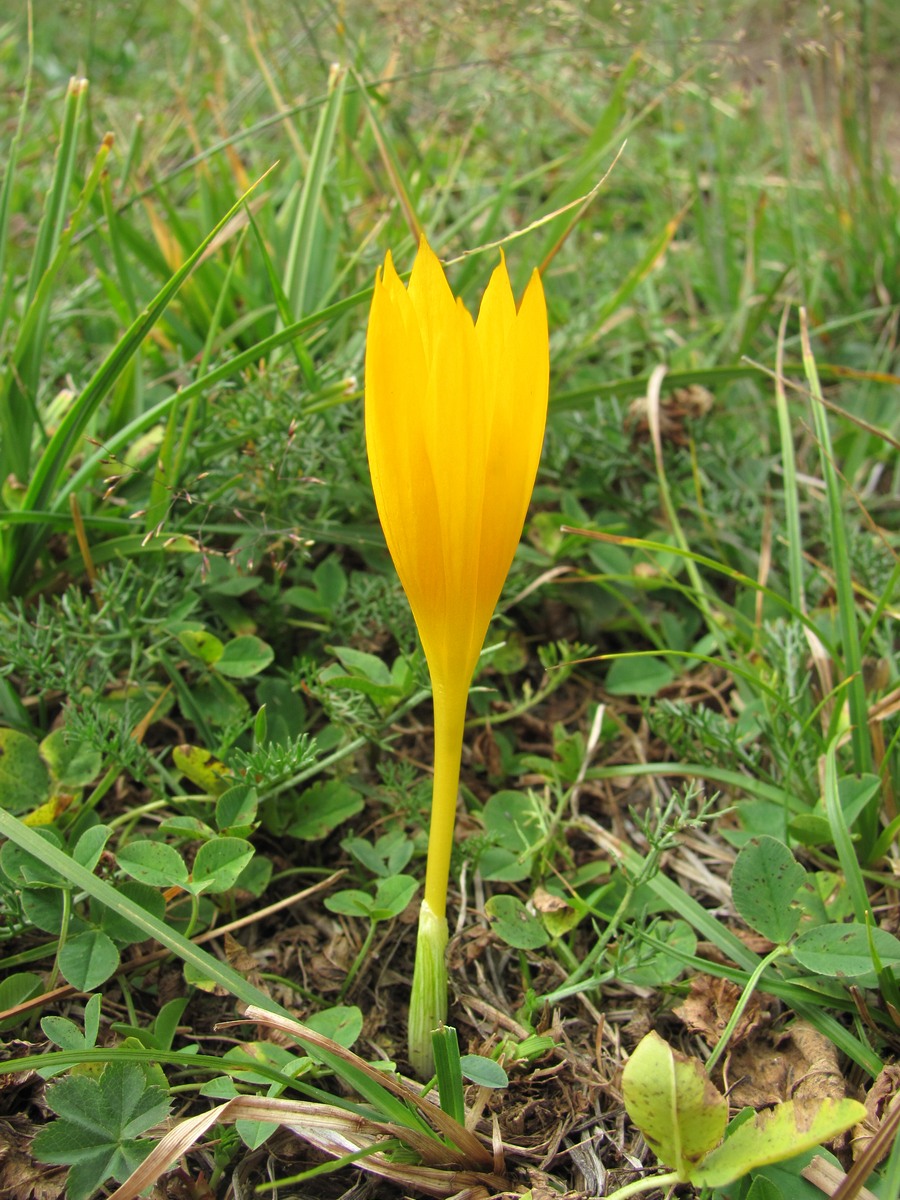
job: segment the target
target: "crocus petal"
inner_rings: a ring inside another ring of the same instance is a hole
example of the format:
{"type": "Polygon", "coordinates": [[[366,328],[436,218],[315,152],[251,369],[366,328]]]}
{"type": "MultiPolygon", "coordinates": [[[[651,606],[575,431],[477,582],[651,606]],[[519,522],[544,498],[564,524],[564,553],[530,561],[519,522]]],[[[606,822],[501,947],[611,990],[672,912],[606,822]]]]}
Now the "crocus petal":
{"type": "Polygon", "coordinates": [[[454,299],[439,261],[423,238],[407,289],[401,284],[389,254],[373,295],[366,358],[366,437],[375,498],[387,545],[408,596],[434,681],[468,684],[521,533],[539,459],[546,415],[549,366],[546,308],[539,276],[535,271],[517,313],[504,258],[492,274],[475,325],[461,301],[454,299]]]}

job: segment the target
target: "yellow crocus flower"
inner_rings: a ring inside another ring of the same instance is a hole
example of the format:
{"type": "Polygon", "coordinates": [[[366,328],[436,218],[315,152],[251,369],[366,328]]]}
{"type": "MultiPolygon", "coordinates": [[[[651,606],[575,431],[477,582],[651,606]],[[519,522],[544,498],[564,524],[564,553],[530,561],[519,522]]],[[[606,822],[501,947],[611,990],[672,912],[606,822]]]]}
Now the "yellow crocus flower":
{"type": "Polygon", "coordinates": [[[435,743],[433,796],[424,900],[422,904],[410,1016],[410,1059],[421,1074],[431,1066],[430,1031],[446,1018],[446,905],[468,687],[495,607],[521,535],[540,456],[548,402],[549,351],[546,307],[540,277],[535,269],[517,311],[502,253],[474,322],[461,299],[454,298],[439,261],[423,237],[407,288],[397,275],[389,252],[376,280],[368,328],[365,383],[365,414],[367,450],[376,504],[387,545],[410,604],[423,645],[433,685],[435,743]]]}

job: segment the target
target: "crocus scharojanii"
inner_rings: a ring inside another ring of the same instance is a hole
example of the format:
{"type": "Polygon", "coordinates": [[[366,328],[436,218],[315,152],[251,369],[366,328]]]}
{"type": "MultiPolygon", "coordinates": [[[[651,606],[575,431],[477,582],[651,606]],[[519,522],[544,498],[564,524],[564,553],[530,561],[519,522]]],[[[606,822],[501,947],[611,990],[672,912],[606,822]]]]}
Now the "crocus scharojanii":
{"type": "Polygon", "coordinates": [[[415,618],[431,675],[434,705],[434,782],[424,899],[421,906],[409,1028],[410,1060],[422,1075],[431,1071],[430,1032],[447,1017],[446,904],[468,689],[488,627],[520,538],[540,456],[548,402],[549,346],[546,308],[540,277],[535,269],[517,312],[504,259],[494,271],[474,323],[462,300],[454,298],[439,261],[423,237],[407,288],[402,284],[389,254],[375,284],[367,337],[365,385],[366,442],[375,498],[386,541],[415,618]]]}

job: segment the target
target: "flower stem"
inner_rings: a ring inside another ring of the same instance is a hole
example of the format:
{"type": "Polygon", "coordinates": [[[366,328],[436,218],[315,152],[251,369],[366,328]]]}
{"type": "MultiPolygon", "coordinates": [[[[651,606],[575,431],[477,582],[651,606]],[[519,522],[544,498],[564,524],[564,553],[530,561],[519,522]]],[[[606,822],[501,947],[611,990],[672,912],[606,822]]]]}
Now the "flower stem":
{"type": "Polygon", "coordinates": [[[434,684],[434,776],[424,898],[434,915],[445,918],[450,865],[454,834],[461,758],[469,680],[468,676],[460,683],[455,680],[450,687],[436,679],[434,684]]]}
{"type": "Polygon", "coordinates": [[[408,1031],[409,1059],[415,1073],[420,1079],[428,1078],[435,1072],[431,1033],[445,1021],[447,1015],[448,997],[446,958],[448,931],[446,918],[433,912],[427,900],[423,900],[420,910],[413,982],[410,1003],[408,1031]]]}
{"type": "Polygon", "coordinates": [[[445,958],[448,935],[446,904],[455,825],[461,755],[469,676],[448,686],[436,680],[434,686],[434,778],[424,897],[420,910],[414,973],[410,1004],[408,1040],[410,1061],[417,1075],[425,1079],[434,1072],[431,1032],[445,1021],[448,1007],[446,963],[445,958]]]}

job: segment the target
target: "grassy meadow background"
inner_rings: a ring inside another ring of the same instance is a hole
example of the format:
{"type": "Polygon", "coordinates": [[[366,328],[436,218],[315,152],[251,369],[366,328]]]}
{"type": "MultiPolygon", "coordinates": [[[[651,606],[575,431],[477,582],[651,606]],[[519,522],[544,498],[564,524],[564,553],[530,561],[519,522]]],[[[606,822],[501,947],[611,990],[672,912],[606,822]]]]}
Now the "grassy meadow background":
{"type": "MultiPolygon", "coordinates": [[[[215,1031],[240,1002],[282,1007],[363,1058],[405,1067],[405,1014],[428,823],[431,718],[427,670],[375,517],[361,426],[365,327],[373,278],[388,249],[407,272],[421,231],[446,264],[452,287],[474,309],[503,246],[517,295],[540,265],[551,325],[551,414],[531,512],[472,690],[451,898],[451,1014],[467,1064],[469,1124],[490,1147],[493,1119],[506,1152],[504,1170],[446,1178],[429,1194],[617,1195],[657,1161],[623,1111],[621,1067],[650,1028],[707,1066],[735,1112],[798,1097],[866,1100],[868,1127],[825,1153],[832,1192],[801,1175],[813,1153],[699,1194],[746,1200],[900,1195],[896,1086],[900,1023],[898,865],[898,281],[900,277],[900,13],[886,0],[841,4],[381,3],[64,3],[0,12],[4,156],[0,231],[0,1032],[16,1070],[73,1071],[54,1083],[18,1074],[15,1118],[0,1139],[0,1194],[83,1200],[140,1164],[166,1115],[190,1116],[238,1093],[343,1097],[349,1084],[395,1126],[403,1116],[341,1059],[242,1030],[215,1031]],[[78,1106],[106,1114],[99,1144],[77,1156],[70,1132],[78,1106]],[[131,1121],[108,1116],[127,1093],[131,1121]]],[[[217,1125],[178,1170],[199,1199],[281,1178],[281,1196],[355,1196],[356,1168],[305,1178],[343,1148],[275,1135],[267,1115],[217,1125]]],[[[370,1195],[423,1194],[402,1152],[370,1195]]]]}

